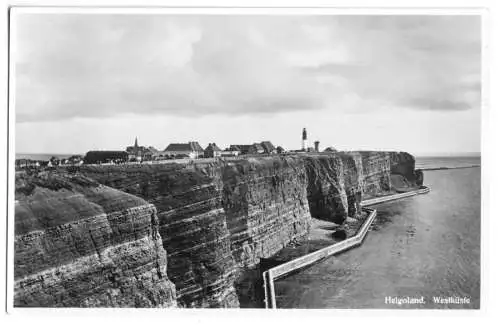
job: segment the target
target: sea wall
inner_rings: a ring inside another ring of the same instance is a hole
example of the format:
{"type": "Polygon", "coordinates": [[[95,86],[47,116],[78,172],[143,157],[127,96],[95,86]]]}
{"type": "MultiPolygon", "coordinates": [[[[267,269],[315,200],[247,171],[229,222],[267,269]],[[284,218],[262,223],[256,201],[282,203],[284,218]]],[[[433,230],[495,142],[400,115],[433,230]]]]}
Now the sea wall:
{"type": "Polygon", "coordinates": [[[274,281],[291,273],[297,271],[335,254],[336,254],[361,244],[367,233],[369,228],[376,216],[376,210],[370,209],[365,210],[369,214],[361,227],[355,235],[343,241],[335,243],[323,248],[271,268],[263,272],[264,287],[265,293],[265,308],[276,308],[276,303],[274,285],[274,281]]]}
{"type": "Polygon", "coordinates": [[[41,173],[36,175],[16,174],[15,212],[14,269],[15,286],[14,291],[14,305],[19,307],[176,307],[175,287],[167,277],[167,256],[161,242],[156,208],[144,200],[98,183],[82,176],[71,176],[54,173],[41,173]]]}
{"type": "MultiPolygon", "coordinates": [[[[175,284],[177,305],[183,307],[232,307],[245,306],[251,289],[247,286],[249,273],[258,273],[260,259],[271,257],[287,245],[308,235],[312,218],[326,219],[340,224],[348,217],[356,217],[361,210],[361,200],[394,190],[391,181],[395,174],[414,180],[404,182],[408,187],[416,182],[410,154],[402,153],[378,152],[343,152],[338,153],[325,153],[247,157],[228,161],[220,160],[194,162],[182,164],[85,166],[57,172],[72,175],[67,177],[78,178],[82,175],[96,181],[106,189],[114,188],[119,193],[147,201],[155,211],[159,238],[168,257],[167,278],[175,284]]],[[[52,192],[45,197],[41,196],[31,199],[45,201],[56,193],[52,192]]]]}

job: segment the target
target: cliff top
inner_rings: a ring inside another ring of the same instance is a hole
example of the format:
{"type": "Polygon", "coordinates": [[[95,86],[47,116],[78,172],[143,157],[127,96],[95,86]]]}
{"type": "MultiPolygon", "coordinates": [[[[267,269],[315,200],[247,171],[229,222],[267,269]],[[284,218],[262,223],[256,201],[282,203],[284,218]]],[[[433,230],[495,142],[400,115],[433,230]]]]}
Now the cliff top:
{"type": "Polygon", "coordinates": [[[44,172],[36,174],[17,174],[15,182],[15,234],[17,235],[61,225],[94,216],[149,204],[145,201],[137,197],[109,187],[101,185],[92,179],[79,175],[65,175],[55,172],[44,172]]]}

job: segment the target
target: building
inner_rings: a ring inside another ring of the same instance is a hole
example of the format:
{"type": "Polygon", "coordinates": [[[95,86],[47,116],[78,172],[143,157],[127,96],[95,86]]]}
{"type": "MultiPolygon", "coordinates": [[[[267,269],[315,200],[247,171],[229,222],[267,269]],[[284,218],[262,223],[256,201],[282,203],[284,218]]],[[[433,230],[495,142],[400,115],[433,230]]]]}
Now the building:
{"type": "Polygon", "coordinates": [[[141,161],[152,160],[154,155],[157,150],[152,147],[147,148],[143,146],[139,146],[138,143],[137,137],[136,136],[134,146],[129,146],[125,149],[128,154],[128,160],[131,161],[141,161]]]}
{"type": "Polygon", "coordinates": [[[226,148],[225,150],[221,152],[221,157],[235,157],[239,155],[240,153],[240,151],[238,150],[231,150],[230,148],[226,148]]]}
{"type": "Polygon", "coordinates": [[[264,153],[269,154],[273,154],[277,153],[277,151],[274,145],[269,141],[264,141],[260,143],[264,150],[264,153]]]}
{"type": "Polygon", "coordinates": [[[315,152],[319,152],[319,146],[320,142],[319,141],[315,141],[314,144],[314,150],[315,152]]]}
{"type": "Polygon", "coordinates": [[[332,147],[328,147],[323,151],[326,152],[336,152],[338,151],[334,148],[332,147]]]}
{"type": "Polygon", "coordinates": [[[259,143],[253,143],[255,144],[247,145],[230,145],[229,151],[238,151],[240,155],[251,154],[261,154],[265,152],[265,150],[263,146],[259,143]]]}
{"type": "Polygon", "coordinates": [[[152,158],[153,158],[159,155],[160,151],[154,147],[153,146],[149,146],[148,148],[147,146],[148,154],[150,154],[152,158]]]}
{"type": "Polygon", "coordinates": [[[168,145],[165,149],[163,153],[164,156],[168,156],[176,158],[198,158],[204,156],[204,149],[200,146],[198,142],[189,142],[187,143],[172,143],[168,145]]]}
{"type": "Polygon", "coordinates": [[[62,161],[62,160],[54,156],[52,156],[49,160],[50,165],[53,166],[57,166],[61,165],[62,161]]]}
{"type": "Polygon", "coordinates": [[[209,143],[209,145],[205,148],[204,153],[204,157],[209,158],[221,157],[222,150],[214,143],[209,143]]]}
{"type": "Polygon", "coordinates": [[[259,143],[255,143],[251,146],[251,150],[254,152],[252,153],[261,154],[265,153],[265,150],[263,146],[261,146],[263,145],[259,143]]]}
{"type": "Polygon", "coordinates": [[[128,152],[124,151],[88,151],[83,159],[85,164],[93,164],[114,163],[122,163],[127,161],[129,156],[128,152]]]}
{"type": "Polygon", "coordinates": [[[246,146],[244,145],[230,145],[230,147],[225,151],[237,152],[238,154],[242,154],[242,147],[246,146]]]}
{"type": "Polygon", "coordinates": [[[305,151],[306,151],[308,147],[307,140],[307,133],[306,128],[303,128],[302,137],[302,150],[305,151]]]}
{"type": "Polygon", "coordinates": [[[68,164],[77,165],[83,163],[83,157],[80,155],[74,155],[68,158],[68,164]]]}
{"type": "Polygon", "coordinates": [[[16,169],[29,168],[35,168],[40,167],[40,163],[38,161],[29,159],[16,159],[15,162],[16,169]]]}

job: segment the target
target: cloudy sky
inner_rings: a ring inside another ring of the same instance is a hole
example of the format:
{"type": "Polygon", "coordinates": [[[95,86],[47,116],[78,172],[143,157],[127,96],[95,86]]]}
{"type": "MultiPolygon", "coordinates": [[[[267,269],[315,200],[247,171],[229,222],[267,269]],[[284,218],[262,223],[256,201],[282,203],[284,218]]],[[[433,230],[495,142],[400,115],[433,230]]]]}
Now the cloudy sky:
{"type": "Polygon", "coordinates": [[[360,149],[403,150],[415,153],[480,152],[481,60],[480,16],[279,16],[80,14],[17,14],[12,57],[15,61],[16,153],[82,153],[94,149],[123,149],[138,137],[140,145],[151,145],[163,150],[169,142],[199,141],[202,146],[212,141],[224,147],[232,143],[248,143],[269,140],[288,149],[300,148],[302,127],[307,127],[310,141],[319,140],[321,147],[332,146],[342,150],[360,149]]]}

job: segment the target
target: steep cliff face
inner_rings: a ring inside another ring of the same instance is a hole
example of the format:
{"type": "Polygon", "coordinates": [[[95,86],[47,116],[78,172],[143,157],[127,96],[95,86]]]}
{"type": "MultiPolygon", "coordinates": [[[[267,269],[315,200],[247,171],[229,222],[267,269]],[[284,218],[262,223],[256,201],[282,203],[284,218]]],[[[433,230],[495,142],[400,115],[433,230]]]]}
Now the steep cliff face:
{"type": "Polygon", "coordinates": [[[239,297],[245,293],[236,291],[235,282],[243,269],[257,265],[262,257],[271,256],[295,239],[307,234],[310,226],[310,216],[306,188],[306,178],[303,160],[296,158],[272,157],[274,158],[244,159],[232,162],[203,163],[190,165],[171,165],[87,167],[81,169],[82,173],[102,183],[144,198],[157,207],[163,244],[169,255],[169,277],[176,285],[179,305],[198,307],[239,307],[239,297]]]}
{"type": "Polygon", "coordinates": [[[228,228],[231,235],[231,250],[236,263],[241,267],[249,267],[257,265],[262,257],[268,257],[274,254],[292,241],[308,233],[310,225],[310,216],[306,190],[307,182],[303,161],[295,158],[276,158],[252,158],[222,165],[222,178],[223,188],[222,203],[226,215],[228,228]]]}
{"type": "MultiPolygon", "coordinates": [[[[170,280],[176,285],[177,305],[188,307],[238,307],[246,294],[242,281],[247,271],[256,269],[262,258],[271,257],[291,242],[308,235],[312,217],[330,220],[340,224],[348,217],[358,217],[361,199],[393,191],[393,181],[404,181],[404,187],[414,186],[421,178],[414,170],[414,158],[407,153],[375,152],[342,152],[326,154],[312,154],[248,158],[231,161],[218,161],[177,164],[107,166],[84,166],[68,174],[72,185],[68,189],[62,186],[37,185],[32,189],[18,185],[20,202],[16,210],[16,232],[20,229],[16,254],[22,260],[32,260],[33,267],[24,262],[17,264],[20,280],[54,266],[50,263],[69,266],[64,272],[74,272],[70,260],[85,258],[81,263],[85,265],[83,275],[69,285],[62,284],[63,290],[74,287],[68,295],[73,298],[66,301],[63,294],[48,300],[46,305],[172,305],[174,293],[162,266],[161,252],[167,251],[169,263],[167,273],[170,280]],[[56,232],[70,232],[60,235],[64,240],[44,239],[58,244],[32,243],[35,232],[40,228],[46,232],[56,226],[56,232]],[[130,263],[136,271],[153,256],[142,258],[151,249],[159,262],[147,264],[162,270],[156,272],[145,270],[147,276],[130,276],[130,263]],[[36,202],[62,202],[47,205],[60,224],[53,225],[44,219],[46,206],[37,209],[36,202]],[[102,272],[111,272],[107,282],[103,280],[97,285],[87,285],[96,267],[102,272]],[[130,249],[117,250],[122,242],[136,243],[138,257],[127,260],[136,254],[130,249]],[[96,287],[96,291],[83,300],[76,301],[78,293],[96,287]],[[146,298],[133,298],[117,291],[134,292],[136,287],[146,298]],[[39,211],[36,218],[44,221],[31,222],[33,211],[39,211]],[[106,186],[91,183],[87,178],[75,175],[84,175],[106,186]],[[58,254],[70,256],[65,260],[58,261],[58,254]],[[59,230],[61,224],[70,224],[69,229],[59,230]],[[114,215],[122,216],[118,225],[114,215]],[[117,261],[110,256],[125,256],[117,261]],[[86,233],[77,229],[94,229],[86,233]],[[130,207],[122,205],[130,200],[130,207]],[[122,202],[118,207],[112,202],[122,202]],[[90,182],[91,186],[78,183],[90,182]],[[110,230],[101,235],[104,228],[110,230]],[[25,226],[34,223],[40,226],[25,226]],[[81,207],[73,212],[75,206],[81,207]]],[[[21,304],[28,305],[46,298],[35,296],[39,288],[35,280],[31,290],[24,280],[18,284],[21,304]]],[[[55,282],[63,280],[51,275],[55,282]]]]}
{"type": "Polygon", "coordinates": [[[362,152],[342,152],[327,154],[311,154],[304,157],[308,180],[308,198],[312,217],[329,220],[339,224],[343,223],[347,217],[355,217],[359,214],[361,200],[375,195],[379,195],[391,191],[391,166],[394,165],[397,169],[398,162],[393,163],[392,158],[398,159],[399,153],[360,151],[362,152]]]}
{"type": "Polygon", "coordinates": [[[158,232],[158,221],[155,207],[142,199],[102,185],[82,176],[64,176],[54,173],[43,173],[35,176],[16,175],[15,236],[14,274],[15,278],[14,299],[15,306],[45,307],[171,307],[176,305],[175,288],[167,277],[167,257],[158,232]]]}
{"type": "MultiPolygon", "coordinates": [[[[363,184],[363,198],[366,198],[386,193],[392,190],[391,178],[390,177],[391,173],[392,159],[391,157],[392,153],[388,152],[366,152],[362,151],[357,154],[361,157],[361,162],[363,166],[364,181],[363,184]]],[[[400,153],[393,153],[397,157],[400,153]]]]}
{"type": "MultiPolygon", "coordinates": [[[[337,223],[341,224],[349,214],[349,205],[347,193],[354,194],[354,189],[346,186],[346,176],[356,178],[358,172],[354,169],[352,173],[348,173],[344,166],[342,157],[338,155],[317,155],[304,157],[305,165],[308,181],[307,187],[308,195],[308,200],[311,214],[314,218],[331,220],[337,223]]],[[[351,214],[356,212],[351,210],[351,214]]]]}
{"type": "Polygon", "coordinates": [[[184,165],[172,164],[161,164],[163,165],[85,167],[81,172],[102,183],[143,198],[156,206],[158,213],[161,237],[169,259],[168,276],[176,285],[179,306],[196,307],[238,307],[238,299],[233,285],[236,269],[231,252],[230,237],[222,202],[220,189],[221,185],[208,174],[211,170],[211,166],[205,166],[199,171],[184,165]]]}
{"type": "Polygon", "coordinates": [[[400,175],[404,177],[407,181],[411,183],[415,183],[417,179],[417,175],[415,172],[415,158],[411,154],[404,152],[390,152],[390,165],[391,173],[395,175],[400,175]]]}

